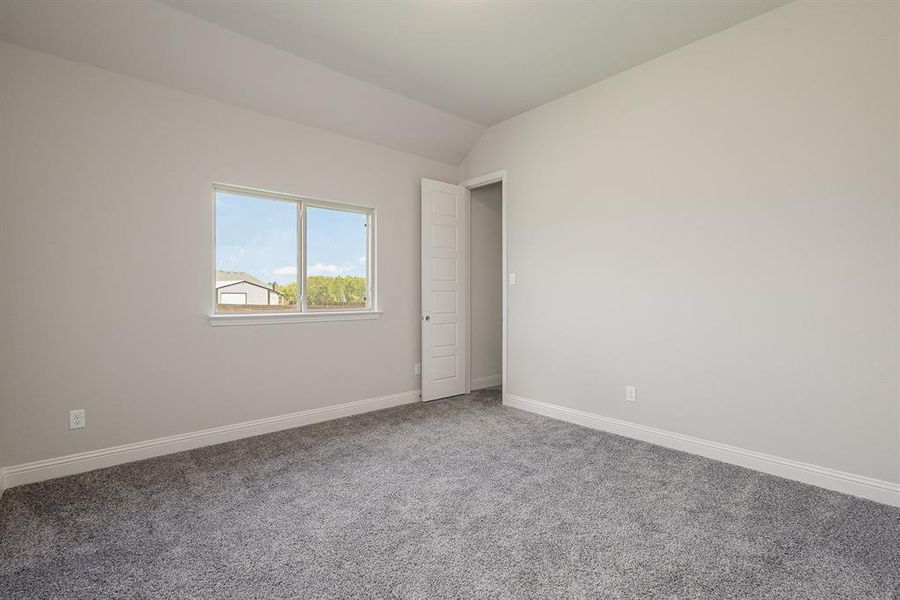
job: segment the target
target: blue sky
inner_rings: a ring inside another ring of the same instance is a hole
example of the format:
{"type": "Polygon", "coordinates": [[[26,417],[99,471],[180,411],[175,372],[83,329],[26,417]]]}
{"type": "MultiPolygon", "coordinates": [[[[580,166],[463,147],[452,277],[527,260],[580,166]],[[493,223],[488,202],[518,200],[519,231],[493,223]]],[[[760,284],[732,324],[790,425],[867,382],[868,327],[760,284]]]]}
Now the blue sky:
{"type": "MultiPolygon", "coordinates": [[[[297,280],[297,212],[300,205],[292,202],[253,198],[222,192],[216,192],[216,269],[247,272],[265,282],[289,283],[297,280]]],[[[365,214],[307,207],[307,271],[309,275],[342,276],[365,276],[367,238],[365,214]]]]}

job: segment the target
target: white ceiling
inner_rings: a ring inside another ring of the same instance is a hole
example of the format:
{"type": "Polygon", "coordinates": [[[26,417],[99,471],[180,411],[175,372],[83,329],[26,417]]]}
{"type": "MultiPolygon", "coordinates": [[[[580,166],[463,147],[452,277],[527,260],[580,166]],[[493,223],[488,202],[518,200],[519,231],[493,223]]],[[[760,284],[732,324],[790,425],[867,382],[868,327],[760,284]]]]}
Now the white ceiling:
{"type": "Polygon", "coordinates": [[[181,90],[454,165],[459,164],[483,132],[484,127],[230,31],[152,0],[109,1],[105,0],[0,0],[0,40],[114,71],[181,90]]]}
{"type": "Polygon", "coordinates": [[[671,0],[535,1],[411,1],[390,2],[345,0],[341,2],[265,0],[227,2],[212,0],[162,0],[168,4],[229,29],[474,122],[489,126],[784,4],[787,0],[671,0]]]}
{"type": "Polygon", "coordinates": [[[147,0],[109,1],[0,0],[0,40],[67,58],[451,164],[459,164],[486,127],[783,4],[787,0],[605,0],[596,2],[482,1],[388,2],[379,0],[330,2],[286,0],[227,1],[223,0],[147,0]]]}

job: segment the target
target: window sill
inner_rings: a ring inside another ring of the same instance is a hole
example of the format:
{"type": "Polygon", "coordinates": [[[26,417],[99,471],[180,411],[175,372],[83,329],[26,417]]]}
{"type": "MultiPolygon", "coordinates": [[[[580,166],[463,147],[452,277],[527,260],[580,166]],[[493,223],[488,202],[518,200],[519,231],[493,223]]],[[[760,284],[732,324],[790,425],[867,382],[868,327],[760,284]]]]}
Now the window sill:
{"type": "Polygon", "coordinates": [[[340,321],[375,320],[380,318],[382,311],[347,311],[291,313],[269,314],[218,314],[209,316],[209,323],[213,326],[259,325],[267,325],[287,323],[294,323],[340,321]]]}

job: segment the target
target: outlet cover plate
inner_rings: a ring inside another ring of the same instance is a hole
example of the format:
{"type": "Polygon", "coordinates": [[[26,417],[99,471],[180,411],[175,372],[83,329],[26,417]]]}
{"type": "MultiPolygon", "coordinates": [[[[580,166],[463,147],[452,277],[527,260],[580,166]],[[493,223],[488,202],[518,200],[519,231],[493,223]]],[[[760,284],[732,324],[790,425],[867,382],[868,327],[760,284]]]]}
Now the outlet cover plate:
{"type": "Polygon", "coordinates": [[[84,428],[86,423],[85,409],[77,409],[69,412],[69,430],[84,428]]]}

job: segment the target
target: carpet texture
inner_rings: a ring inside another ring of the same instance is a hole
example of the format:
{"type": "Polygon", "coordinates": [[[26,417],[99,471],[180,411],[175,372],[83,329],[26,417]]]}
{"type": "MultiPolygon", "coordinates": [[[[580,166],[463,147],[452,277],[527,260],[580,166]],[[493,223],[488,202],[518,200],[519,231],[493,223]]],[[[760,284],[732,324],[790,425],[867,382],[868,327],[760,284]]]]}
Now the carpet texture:
{"type": "Polygon", "coordinates": [[[900,510],[687,454],[502,407],[495,389],[453,399],[400,407],[8,490],[0,502],[0,599],[55,598],[461,598],[900,598],[900,510]]]}

